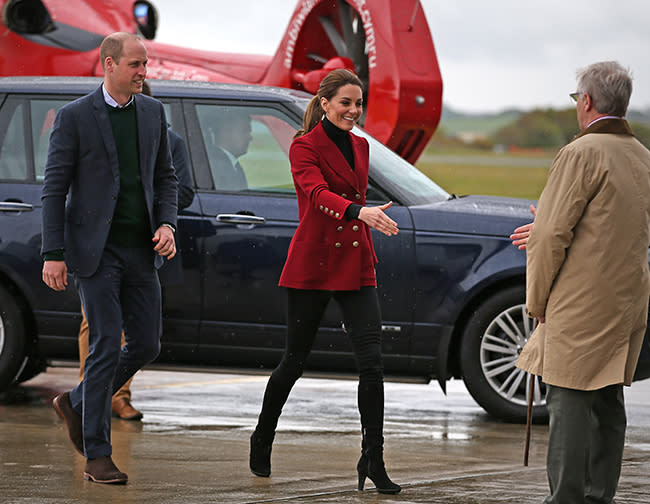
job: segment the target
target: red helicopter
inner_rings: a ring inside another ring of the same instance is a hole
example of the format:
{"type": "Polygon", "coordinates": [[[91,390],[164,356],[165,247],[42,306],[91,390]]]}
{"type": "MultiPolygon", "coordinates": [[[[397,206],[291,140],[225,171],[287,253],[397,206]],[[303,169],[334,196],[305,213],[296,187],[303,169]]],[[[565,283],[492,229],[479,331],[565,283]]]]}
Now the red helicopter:
{"type": "Polygon", "coordinates": [[[442,105],[442,80],[428,24],[419,0],[299,0],[275,55],[266,56],[211,52],[154,42],[158,20],[157,8],[146,0],[0,0],[2,19],[0,26],[0,76],[31,75],[57,75],[102,76],[102,69],[99,60],[99,44],[108,33],[123,31],[141,34],[148,49],[148,78],[196,80],[281,86],[315,93],[322,78],[333,68],[351,69],[363,80],[367,90],[362,126],[373,136],[412,163],[419,157],[439,122],[442,105]]]}

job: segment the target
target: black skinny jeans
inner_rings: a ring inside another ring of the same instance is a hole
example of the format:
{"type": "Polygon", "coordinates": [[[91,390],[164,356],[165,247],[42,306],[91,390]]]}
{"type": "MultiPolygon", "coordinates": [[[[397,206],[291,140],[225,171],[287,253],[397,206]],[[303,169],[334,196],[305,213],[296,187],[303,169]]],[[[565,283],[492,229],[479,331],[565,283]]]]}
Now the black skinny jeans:
{"type": "Polygon", "coordinates": [[[265,442],[272,443],[279,416],[293,386],[303,372],[305,362],[312,348],[317,331],[326,308],[332,296],[336,301],[342,310],[345,327],[351,341],[359,370],[358,405],[365,440],[369,446],[382,445],[384,405],[383,371],[381,355],[381,316],[376,287],[363,287],[358,291],[335,291],[288,289],[288,330],[284,356],[268,381],[256,430],[256,434],[265,442]]]}

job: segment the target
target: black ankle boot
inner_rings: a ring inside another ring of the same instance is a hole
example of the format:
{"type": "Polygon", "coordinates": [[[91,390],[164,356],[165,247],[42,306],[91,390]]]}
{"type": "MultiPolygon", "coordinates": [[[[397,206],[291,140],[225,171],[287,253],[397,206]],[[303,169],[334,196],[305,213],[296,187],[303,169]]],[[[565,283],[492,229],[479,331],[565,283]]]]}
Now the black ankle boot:
{"type": "Polygon", "coordinates": [[[266,442],[258,435],[254,432],[251,436],[250,441],[250,453],[249,464],[251,472],[256,476],[265,477],[269,477],[271,472],[271,456],[272,442],[266,442]]]}
{"type": "Polygon", "coordinates": [[[381,447],[374,447],[363,451],[360,459],[357,465],[358,477],[358,490],[363,490],[366,477],[370,478],[379,493],[386,494],[398,494],[401,490],[401,486],[391,481],[386,472],[381,447]]]}

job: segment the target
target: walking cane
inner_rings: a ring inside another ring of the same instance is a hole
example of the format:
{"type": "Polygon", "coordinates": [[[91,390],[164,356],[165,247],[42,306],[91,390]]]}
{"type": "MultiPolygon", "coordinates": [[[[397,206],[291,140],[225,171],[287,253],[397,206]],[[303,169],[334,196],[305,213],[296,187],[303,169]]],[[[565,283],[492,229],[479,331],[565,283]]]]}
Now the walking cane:
{"type": "MultiPolygon", "coordinates": [[[[535,384],[535,375],[530,372],[529,377],[528,397],[527,406],[526,436],[525,442],[524,461],[524,466],[527,467],[528,465],[529,452],[532,420],[533,400],[535,384]]],[[[533,332],[538,324],[538,319],[535,319],[534,323],[533,332]]]]}
{"type": "Polygon", "coordinates": [[[535,384],[535,375],[530,372],[529,377],[528,403],[527,408],[526,437],[525,441],[524,462],[524,466],[528,466],[529,451],[530,443],[531,429],[532,419],[533,399],[535,384]]]}

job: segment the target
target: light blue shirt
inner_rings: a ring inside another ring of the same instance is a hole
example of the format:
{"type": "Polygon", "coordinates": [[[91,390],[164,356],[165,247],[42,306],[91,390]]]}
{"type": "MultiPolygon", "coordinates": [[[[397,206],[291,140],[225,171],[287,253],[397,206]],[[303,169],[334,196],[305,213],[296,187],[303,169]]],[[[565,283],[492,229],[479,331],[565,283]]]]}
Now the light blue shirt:
{"type": "Polygon", "coordinates": [[[133,101],[134,100],[134,96],[132,94],[130,100],[124,105],[123,106],[118,104],[110,95],[106,89],[104,84],[102,84],[102,89],[105,102],[109,105],[116,108],[123,108],[129,106],[133,101]]]}

